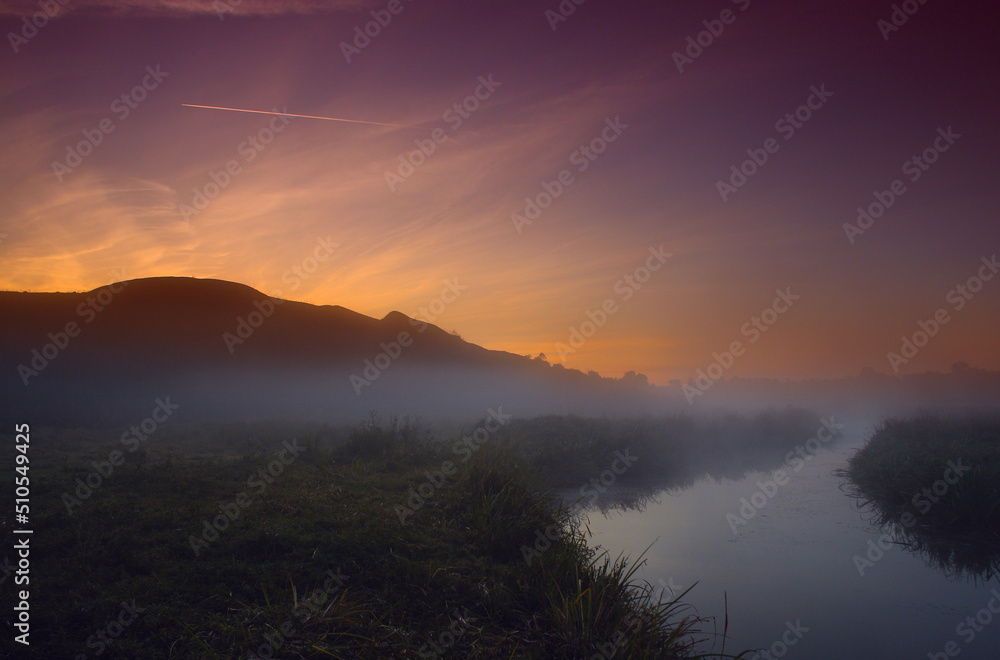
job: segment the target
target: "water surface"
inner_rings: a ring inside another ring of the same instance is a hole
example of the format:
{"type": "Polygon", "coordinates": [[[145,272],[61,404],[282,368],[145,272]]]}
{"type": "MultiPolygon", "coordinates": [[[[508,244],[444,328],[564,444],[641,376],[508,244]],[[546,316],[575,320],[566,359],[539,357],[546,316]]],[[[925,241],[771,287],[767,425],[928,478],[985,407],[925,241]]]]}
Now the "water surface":
{"type": "Polygon", "coordinates": [[[916,554],[894,545],[860,572],[854,557],[864,557],[884,533],[841,487],[843,480],[834,474],[861,445],[870,428],[850,424],[840,442],[818,454],[770,497],[762,509],[734,534],[727,513],[739,516],[740,500],[760,491],[756,483],[772,479],[773,471],[753,472],[738,480],[702,478],[691,487],[662,492],[638,510],[591,511],[585,516],[592,534],[591,543],[609,550],[614,557],[621,551],[635,558],[655,540],[638,575],[657,589],[682,589],[699,582],[685,599],[703,616],[715,616],[721,633],[728,595],[729,638],[726,653],[751,648],[774,649],[774,657],[825,659],[933,659],[995,660],[1000,657],[1000,612],[989,612],[989,605],[1000,611],[1000,583],[949,577],[916,554]],[[949,641],[952,655],[944,654],[949,641]]]}

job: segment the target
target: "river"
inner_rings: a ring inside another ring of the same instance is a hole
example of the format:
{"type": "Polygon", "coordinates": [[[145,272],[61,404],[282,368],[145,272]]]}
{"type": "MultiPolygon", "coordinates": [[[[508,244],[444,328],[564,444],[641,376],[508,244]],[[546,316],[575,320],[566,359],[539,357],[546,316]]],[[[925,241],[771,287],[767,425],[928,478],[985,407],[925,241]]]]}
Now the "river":
{"type": "MultiPolygon", "coordinates": [[[[609,551],[613,559],[622,552],[634,559],[652,543],[637,574],[669,599],[670,592],[698,584],[683,598],[702,616],[716,618],[714,628],[720,633],[728,610],[727,655],[749,648],[766,649],[768,654],[750,653],[749,658],[785,657],[818,660],[872,659],[883,660],[945,660],[954,656],[967,660],[995,660],[1000,657],[1000,581],[984,582],[947,576],[914,553],[889,543],[855,499],[841,488],[843,479],[834,474],[862,445],[871,424],[849,424],[841,441],[819,452],[797,472],[789,471],[787,483],[771,488],[774,471],[750,473],[737,481],[704,477],[690,487],[660,493],[639,510],[589,511],[586,515],[593,544],[609,551]],[[747,521],[740,515],[741,499],[764,505],[747,521]]],[[[713,650],[709,641],[704,650],[720,651],[722,641],[716,638],[713,650]]]]}

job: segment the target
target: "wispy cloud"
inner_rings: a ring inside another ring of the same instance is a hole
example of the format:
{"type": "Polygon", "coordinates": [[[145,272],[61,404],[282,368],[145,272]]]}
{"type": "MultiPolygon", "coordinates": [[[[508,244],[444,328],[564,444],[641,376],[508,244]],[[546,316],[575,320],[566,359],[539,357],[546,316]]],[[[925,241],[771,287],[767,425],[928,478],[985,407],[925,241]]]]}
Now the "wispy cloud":
{"type": "MultiPolygon", "coordinates": [[[[364,9],[375,4],[369,0],[74,0],[61,5],[63,13],[103,14],[112,16],[179,17],[204,14],[213,15],[262,16],[275,16],[285,14],[313,14],[364,9]]],[[[0,15],[29,16],[41,11],[38,0],[10,0],[0,4],[0,15]]]]}

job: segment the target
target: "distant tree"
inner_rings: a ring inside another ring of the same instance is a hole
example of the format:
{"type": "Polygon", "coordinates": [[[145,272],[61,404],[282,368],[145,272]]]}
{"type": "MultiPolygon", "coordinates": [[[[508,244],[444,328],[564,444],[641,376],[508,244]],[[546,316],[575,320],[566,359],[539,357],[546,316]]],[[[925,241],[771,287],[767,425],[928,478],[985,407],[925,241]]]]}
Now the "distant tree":
{"type": "Polygon", "coordinates": [[[621,381],[625,384],[640,387],[649,387],[649,382],[646,375],[633,371],[629,371],[622,377],[621,381]]]}

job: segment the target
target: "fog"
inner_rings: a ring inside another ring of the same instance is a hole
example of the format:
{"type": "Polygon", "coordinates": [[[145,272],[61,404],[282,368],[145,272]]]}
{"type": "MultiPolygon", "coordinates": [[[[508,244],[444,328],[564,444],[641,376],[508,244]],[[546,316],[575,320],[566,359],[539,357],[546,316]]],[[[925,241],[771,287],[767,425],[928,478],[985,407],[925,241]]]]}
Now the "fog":
{"type": "Polygon", "coordinates": [[[359,422],[373,411],[383,416],[418,417],[426,420],[469,421],[482,417],[488,408],[499,408],[520,418],[551,414],[620,418],[684,414],[754,413],[771,408],[797,407],[810,409],[819,414],[868,419],[873,423],[888,416],[927,412],[954,413],[998,407],[1000,373],[960,367],[949,373],[934,373],[898,378],[869,373],[848,379],[799,381],[736,379],[718,382],[690,403],[679,385],[657,387],[634,382],[596,378],[552,367],[503,369],[410,365],[400,362],[359,386],[360,369],[321,369],[237,368],[134,375],[93,372],[87,375],[50,373],[27,386],[7,381],[1,406],[7,416],[27,415],[40,423],[57,425],[112,426],[145,416],[157,398],[169,397],[179,407],[176,414],[186,422],[207,421],[284,419],[345,423],[359,422]]]}

